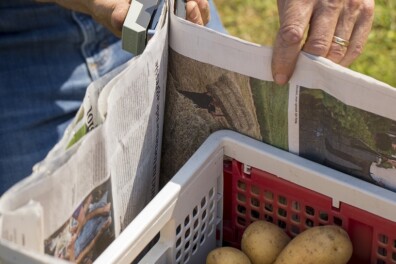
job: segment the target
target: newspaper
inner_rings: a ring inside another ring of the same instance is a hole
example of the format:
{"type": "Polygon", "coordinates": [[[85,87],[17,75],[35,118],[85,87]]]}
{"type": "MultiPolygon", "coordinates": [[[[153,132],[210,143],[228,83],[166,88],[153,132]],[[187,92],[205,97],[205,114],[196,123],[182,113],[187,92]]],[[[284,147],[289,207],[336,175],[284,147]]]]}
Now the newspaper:
{"type": "MultiPolygon", "coordinates": [[[[168,24],[167,6],[164,6],[156,33],[149,42],[144,53],[131,60],[89,86],[82,105],[60,142],[51,150],[43,161],[35,165],[32,175],[14,186],[0,198],[0,233],[3,240],[10,241],[27,250],[79,263],[95,260],[100,253],[111,243],[157,193],[159,188],[159,178],[163,115],[167,70],[168,24]]],[[[0,255],[0,263],[17,262],[12,255],[0,255]]],[[[7,247],[7,243],[1,243],[2,247],[7,247]]]]}
{"type": "Polygon", "coordinates": [[[168,76],[163,144],[162,167],[162,184],[169,180],[211,133],[220,129],[231,129],[322,164],[394,191],[396,190],[396,112],[393,108],[396,104],[396,89],[386,84],[364,75],[338,65],[326,59],[303,53],[299,57],[295,71],[288,85],[279,86],[274,83],[271,73],[271,48],[257,45],[192,24],[171,14],[168,76]]]}
{"type": "Polygon", "coordinates": [[[174,10],[173,1],[166,2],[160,21],[160,26],[142,54],[108,75],[90,85],[82,106],[60,142],[35,169],[33,174],[9,190],[0,200],[0,261],[18,263],[13,256],[1,252],[11,252],[38,259],[37,255],[78,262],[94,261],[132,220],[157,192],[180,168],[211,133],[221,129],[230,129],[312,160],[391,190],[396,190],[396,111],[392,110],[396,102],[396,90],[387,84],[337,65],[325,59],[301,53],[293,77],[287,85],[279,86],[274,83],[271,74],[271,48],[258,45],[190,23],[166,11],[174,10]],[[10,249],[9,241],[13,242],[15,249],[10,249]]]}

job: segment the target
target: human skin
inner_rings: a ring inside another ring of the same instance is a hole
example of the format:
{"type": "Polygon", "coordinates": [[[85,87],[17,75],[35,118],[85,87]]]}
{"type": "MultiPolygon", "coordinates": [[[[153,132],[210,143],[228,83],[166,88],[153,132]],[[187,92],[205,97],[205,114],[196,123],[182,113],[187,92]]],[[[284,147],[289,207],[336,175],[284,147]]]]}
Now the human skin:
{"type": "MultiPolygon", "coordinates": [[[[99,23],[101,24],[111,31],[115,36],[121,37],[122,27],[130,6],[130,0],[38,0],[36,2],[55,3],[65,8],[90,15],[99,23]]],[[[210,20],[209,9],[209,5],[207,0],[188,0],[186,7],[187,20],[202,25],[206,24],[210,20]]]]}
{"type": "MultiPolygon", "coordinates": [[[[301,50],[313,55],[325,57],[344,66],[349,66],[362,52],[372,26],[375,4],[374,0],[277,0],[280,26],[274,45],[272,60],[272,74],[276,83],[280,85],[286,84],[293,74],[298,57],[301,50]],[[332,41],[333,36],[337,36],[350,42],[347,48],[332,41]]],[[[53,2],[70,9],[91,15],[96,21],[102,24],[120,38],[123,23],[127,14],[130,4],[130,0],[36,0],[40,2],[53,2]]],[[[208,0],[187,0],[186,11],[188,21],[202,25],[206,24],[210,20],[208,0]]]]}
{"type": "Polygon", "coordinates": [[[274,49],[272,59],[272,74],[276,83],[282,85],[288,82],[292,75],[300,52],[301,50],[313,55],[325,57],[343,66],[349,66],[362,52],[372,26],[375,4],[374,0],[278,0],[278,10],[280,22],[280,27],[274,45],[274,49]],[[350,42],[349,46],[345,47],[336,43],[332,42],[333,36],[337,36],[350,42]],[[307,35],[306,40],[304,37],[307,30],[307,35]]]}

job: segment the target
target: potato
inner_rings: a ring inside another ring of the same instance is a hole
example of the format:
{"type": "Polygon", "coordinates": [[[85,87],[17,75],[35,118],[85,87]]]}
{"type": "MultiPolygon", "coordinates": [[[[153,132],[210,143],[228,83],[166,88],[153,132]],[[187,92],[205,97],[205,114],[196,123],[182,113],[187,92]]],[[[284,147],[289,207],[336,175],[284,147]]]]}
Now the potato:
{"type": "Polygon", "coordinates": [[[248,257],[240,250],[236,248],[230,247],[221,247],[213,250],[209,253],[206,259],[206,264],[251,264],[251,263],[248,257]]]}
{"type": "Polygon", "coordinates": [[[293,239],[290,242],[279,255],[274,264],[326,264],[346,264],[352,255],[353,247],[349,237],[345,230],[338,226],[334,225],[327,225],[325,226],[320,226],[312,227],[299,234],[293,239]]]}
{"type": "Polygon", "coordinates": [[[272,264],[282,250],[288,243],[290,241],[290,237],[286,234],[284,230],[272,223],[265,221],[260,220],[252,223],[247,227],[242,236],[241,243],[241,249],[249,258],[253,264],[272,264]]]}

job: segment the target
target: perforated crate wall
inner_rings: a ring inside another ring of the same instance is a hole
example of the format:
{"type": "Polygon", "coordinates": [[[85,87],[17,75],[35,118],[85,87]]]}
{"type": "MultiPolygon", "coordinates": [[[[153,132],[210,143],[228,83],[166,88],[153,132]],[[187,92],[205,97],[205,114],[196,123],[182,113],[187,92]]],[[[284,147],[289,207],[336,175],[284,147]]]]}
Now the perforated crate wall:
{"type": "Polygon", "coordinates": [[[185,216],[183,223],[178,223],[175,231],[176,233],[176,239],[175,248],[176,250],[175,263],[180,264],[189,262],[190,258],[197,253],[201,246],[205,243],[207,238],[216,232],[216,205],[218,201],[215,188],[211,188],[209,192],[204,196],[202,198],[198,204],[191,208],[191,212],[185,216]]]}
{"type": "Polygon", "coordinates": [[[224,181],[223,244],[239,248],[242,234],[245,229],[251,222],[259,219],[275,223],[282,228],[292,237],[310,227],[319,225],[334,224],[341,226],[347,231],[352,241],[354,249],[350,263],[355,264],[369,263],[373,264],[396,263],[396,223],[341,202],[339,208],[333,208],[331,198],[282,179],[280,175],[273,175],[267,172],[248,167],[235,160],[224,160],[224,181]]]}

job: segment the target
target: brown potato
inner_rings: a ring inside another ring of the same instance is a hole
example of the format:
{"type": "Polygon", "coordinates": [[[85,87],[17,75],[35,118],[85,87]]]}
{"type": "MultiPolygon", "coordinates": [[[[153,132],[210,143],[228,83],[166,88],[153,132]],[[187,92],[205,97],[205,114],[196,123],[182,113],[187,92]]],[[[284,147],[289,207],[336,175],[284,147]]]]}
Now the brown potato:
{"type": "Polygon", "coordinates": [[[242,235],[241,246],[242,251],[247,255],[253,264],[272,264],[282,250],[288,243],[290,241],[290,237],[286,234],[284,230],[272,223],[265,221],[255,221],[248,226],[242,235]]]}
{"type": "Polygon", "coordinates": [[[352,255],[353,247],[347,232],[340,227],[335,225],[327,225],[325,226],[318,226],[310,228],[301,233],[294,238],[290,242],[279,255],[274,264],[346,264],[352,255]]]}
{"type": "Polygon", "coordinates": [[[221,247],[213,250],[209,253],[206,259],[206,264],[251,264],[251,263],[248,257],[241,250],[231,247],[221,247]]]}

